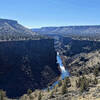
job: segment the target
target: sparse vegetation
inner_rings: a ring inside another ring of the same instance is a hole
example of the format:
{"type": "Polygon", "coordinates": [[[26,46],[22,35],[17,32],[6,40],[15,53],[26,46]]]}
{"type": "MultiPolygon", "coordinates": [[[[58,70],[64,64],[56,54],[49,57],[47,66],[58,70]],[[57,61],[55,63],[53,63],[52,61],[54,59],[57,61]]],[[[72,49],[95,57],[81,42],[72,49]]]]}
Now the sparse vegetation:
{"type": "Polygon", "coordinates": [[[97,77],[99,74],[99,68],[97,66],[94,70],[94,75],[97,77]]]}
{"type": "Polygon", "coordinates": [[[83,77],[80,77],[78,81],[76,81],[76,87],[81,89],[79,90],[82,92],[83,92],[88,90],[89,86],[89,81],[85,76],[81,76],[83,77]]]}
{"type": "Polygon", "coordinates": [[[61,85],[62,87],[62,81],[61,79],[58,83],[59,88],[61,85]]]}

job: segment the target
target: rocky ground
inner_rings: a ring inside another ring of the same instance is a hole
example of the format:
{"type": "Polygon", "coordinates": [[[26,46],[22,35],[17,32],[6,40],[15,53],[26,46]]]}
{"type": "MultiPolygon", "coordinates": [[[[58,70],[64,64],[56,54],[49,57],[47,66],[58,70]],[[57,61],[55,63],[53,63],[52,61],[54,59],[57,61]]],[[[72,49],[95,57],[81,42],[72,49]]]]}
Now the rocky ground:
{"type": "MultiPolygon", "coordinates": [[[[80,88],[77,88],[76,85],[76,80],[80,79],[78,78],[80,77],[77,77],[73,76],[75,77],[70,77],[71,86],[67,88],[67,92],[64,94],[62,94],[62,87],[64,83],[64,81],[62,81],[62,85],[60,86],[57,85],[51,90],[46,89],[48,90],[37,90],[29,94],[26,94],[19,99],[20,100],[100,100],[100,76],[97,77],[98,83],[99,84],[95,84],[91,83],[89,85],[89,91],[80,92],[80,88]],[[41,94],[41,98],[39,99],[40,94],[41,94]]],[[[95,76],[92,74],[88,74],[90,75],[85,75],[85,77],[87,77],[89,79],[95,80],[94,79],[95,76]]]]}
{"type": "Polygon", "coordinates": [[[100,67],[100,51],[91,51],[93,52],[85,53],[81,53],[76,55],[72,57],[64,57],[65,60],[66,58],[66,65],[64,66],[68,67],[69,71],[70,71],[71,75],[81,74],[85,74],[92,73],[95,67],[100,67]]]}

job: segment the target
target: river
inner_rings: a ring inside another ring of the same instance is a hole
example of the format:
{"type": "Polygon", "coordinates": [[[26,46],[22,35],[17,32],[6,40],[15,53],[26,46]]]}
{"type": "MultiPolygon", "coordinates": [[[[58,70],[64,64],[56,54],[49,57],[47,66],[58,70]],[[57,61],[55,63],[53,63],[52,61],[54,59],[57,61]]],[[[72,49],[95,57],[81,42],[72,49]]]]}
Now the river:
{"type": "MultiPolygon", "coordinates": [[[[57,62],[59,65],[61,72],[61,77],[62,81],[65,77],[69,77],[70,75],[67,69],[66,70],[62,62],[61,58],[59,54],[59,52],[57,52],[57,62]]],[[[58,84],[59,81],[57,81],[51,86],[53,87],[57,84],[58,84]]]]}

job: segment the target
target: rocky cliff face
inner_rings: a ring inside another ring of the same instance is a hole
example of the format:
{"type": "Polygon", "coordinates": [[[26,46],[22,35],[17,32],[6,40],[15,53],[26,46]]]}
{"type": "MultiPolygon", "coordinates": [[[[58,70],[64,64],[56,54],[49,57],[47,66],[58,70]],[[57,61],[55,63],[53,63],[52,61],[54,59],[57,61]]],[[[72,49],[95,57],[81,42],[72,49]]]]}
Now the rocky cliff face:
{"type": "Polygon", "coordinates": [[[75,40],[71,38],[65,37],[60,37],[58,41],[56,38],[56,46],[57,44],[56,48],[60,53],[62,56],[65,67],[67,67],[68,68],[71,75],[78,75],[93,73],[94,69],[98,66],[99,68],[100,62],[100,41],[96,41],[82,40],[75,40]]]}
{"type": "Polygon", "coordinates": [[[58,66],[56,62],[56,53],[54,47],[54,40],[50,39],[42,39],[40,40],[36,40],[18,41],[0,42],[0,89],[4,89],[7,93],[7,96],[10,97],[18,97],[22,95],[27,92],[28,89],[33,89],[31,90],[38,89],[46,88],[48,84],[53,82],[58,76],[60,73],[57,66],[58,66]]]}

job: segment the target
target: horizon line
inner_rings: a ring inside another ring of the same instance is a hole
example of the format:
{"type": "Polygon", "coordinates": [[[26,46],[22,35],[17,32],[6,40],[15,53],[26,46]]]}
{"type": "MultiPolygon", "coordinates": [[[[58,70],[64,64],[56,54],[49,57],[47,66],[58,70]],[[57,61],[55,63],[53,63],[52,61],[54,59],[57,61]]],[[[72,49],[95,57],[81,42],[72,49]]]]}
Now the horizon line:
{"type": "Polygon", "coordinates": [[[90,26],[100,26],[100,24],[82,24],[84,25],[80,24],[78,25],[65,25],[59,26],[61,25],[54,26],[56,25],[52,26],[54,25],[50,26],[38,26],[36,27],[32,26],[34,27],[30,26],[32,27],[28,26],[24,26],[30,29],[34,28],[33,29],[43,28],[48,27],[46,28],[53,27],[51,28],[56,27],[77,27],[81,26],[79,27],[90,26]]]}

